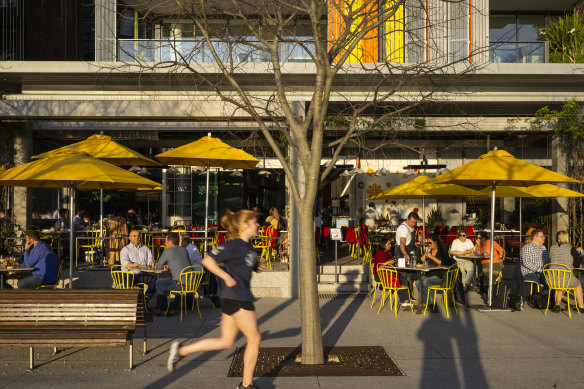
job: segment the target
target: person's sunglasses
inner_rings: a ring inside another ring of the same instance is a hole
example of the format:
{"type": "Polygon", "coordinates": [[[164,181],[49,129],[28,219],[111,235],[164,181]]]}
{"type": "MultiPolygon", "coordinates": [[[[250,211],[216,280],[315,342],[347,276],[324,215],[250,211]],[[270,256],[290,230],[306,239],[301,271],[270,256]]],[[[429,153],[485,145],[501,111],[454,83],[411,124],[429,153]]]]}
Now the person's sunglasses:
{"type": "Polygon", "coordinates": [[[459,236],[461,237],[465,237],[468,235],[464,234],[460,234],[459,236]]]}

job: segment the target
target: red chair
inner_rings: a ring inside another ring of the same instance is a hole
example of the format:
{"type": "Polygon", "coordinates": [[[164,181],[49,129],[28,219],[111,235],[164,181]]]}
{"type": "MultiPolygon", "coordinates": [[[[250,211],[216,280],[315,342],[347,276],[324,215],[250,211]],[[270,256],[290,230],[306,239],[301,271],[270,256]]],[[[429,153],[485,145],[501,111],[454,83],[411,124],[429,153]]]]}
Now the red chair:
{"type": "Polygon", "coordinates": [[[466,226],[467,239],[474,243],[474,238],[470,237],[475,235],[475,231],[473,226],[466,226]]]}
{"type": "Polygon", "coordinates": [[[450,246],[455,239],[457,238],[458,232],[458,228],[454,226],[453,226],[450,231],[448,236],[447,236],[445,240],[445,244],[446,246],[450,246]]]}

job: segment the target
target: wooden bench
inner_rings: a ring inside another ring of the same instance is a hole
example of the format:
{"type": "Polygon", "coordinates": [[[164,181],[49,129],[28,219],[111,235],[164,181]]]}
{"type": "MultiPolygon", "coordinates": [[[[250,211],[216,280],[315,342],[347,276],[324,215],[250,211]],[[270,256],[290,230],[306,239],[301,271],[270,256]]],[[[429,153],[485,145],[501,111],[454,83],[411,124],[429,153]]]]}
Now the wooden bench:
{"type": "MultiPolygon", "coordinates": [[[[34,347],[80,347],[123,347],[129,344],[129,369],[133,369],[133,336],[137,323],[138,302],[141,297],[137,289],[115,289],[65,290],[3,290],[0,294],[0,346],[30,347],[30,369],[34,369],[34,347]]],[[[145,325],[144,313],[141,318],[145,325]]]]}

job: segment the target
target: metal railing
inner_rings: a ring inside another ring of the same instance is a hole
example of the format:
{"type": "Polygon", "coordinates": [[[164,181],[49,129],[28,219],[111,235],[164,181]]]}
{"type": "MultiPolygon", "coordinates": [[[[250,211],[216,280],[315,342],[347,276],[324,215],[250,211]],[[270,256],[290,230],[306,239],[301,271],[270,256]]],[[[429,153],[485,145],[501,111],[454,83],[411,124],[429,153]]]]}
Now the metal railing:
{"type": "Polygon", "coordinates": [[[506,42],[490,42],[490,63],[545,63],[549,62],[549,42],[545,41],[510,41],[506,42]]]}
{"type": "MultiPolygon", "coordinates": [[[[203,39],[183,38],[179,39],[118,39],[117,60],[125,62],[168,62],[183,61],[199,63],[210,62],[215,62],[209,46],[203,39]]],[[[211,45],[222,62],[226,63],[235,62],[268,62],[272,59],[268,53],[259,49],[260,43],[244,37],[230,42],[222,40],[212,40],[211,45]]],[[[314,41],[297,37],[288,41],[281,41],[279,48],[279,56],[282,62],[311,62],[310,52],[314,53],[315,49],[314,41]],[[297,42],[302,41],[303,46],[297,42]]]]}

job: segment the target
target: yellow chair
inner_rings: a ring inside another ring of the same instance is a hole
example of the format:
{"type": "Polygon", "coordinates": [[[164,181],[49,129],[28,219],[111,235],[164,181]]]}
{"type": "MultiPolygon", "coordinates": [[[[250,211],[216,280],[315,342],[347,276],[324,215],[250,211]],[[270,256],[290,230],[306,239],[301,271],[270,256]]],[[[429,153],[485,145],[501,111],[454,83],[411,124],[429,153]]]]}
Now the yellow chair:
{"type": "Polygon", "coordinates": [[[425,316],[428,306],[429,296],[432,291],[434,294],[434,300],[433,309],[436,304],[436,292],[441,291],[443,294],[444,304],[446,309],[447,317],[449,317],[448,304],[448,299],[447,297],[449,290],[452,294],[452,299],[456,314],[457,312],[456,303],[454,295],[454,289],[459,270],[458,264],[452,264],[449,268],[444,276],[446,279],[446,286],[442,287],[439,285],[434,285],[429,287],[428,290],[426,305],[424,312],[425,316]]]}
{"type": "MultiPolygon", "coordinates": [[[[100,232],[99,228],[93,228],[85,232],[85,236],[89,238],[88,239],[81,240],[87,242],[87,243],[79,245],[77,254],[79,257],[80,250],[84,249],[86,250],[90,250],[91,256],[91,264],[94,265],[94,254],[100,246],[100,232]]],[[[106,231],[104,227],[103,232],[103,236],[106,236],[106,231]]]]}
{"type": "MultiPolygon", "coordinates": [[[[141,283],[134,283],[134,278],[135,278],[133,270],[129,267],[124,265],[113,265],[110,270],[114,286],[112,286],[116,289],[138,289],[144,291],[144,286],[147,284],[141,283]]],[[[146,298],[144,293],[142,293],[144,302],[145,311],[148,312],[146,298]]]]}
{"type": "MultiPolygon", "coordinates": [[[[409,290],[406,286],[396,286],[398,279],[398,273],[396,269],[392,265],[386,264],[379,264],[377,268],[377,273],[381,283],[383,289],[382,290],[381,304],[378,310],[378,316],[385,303],[385,292],[389,291],[390,307],[392,303],[392,293],[393,291],[393,296],[395,312],[395,316],[397,317],[399,298],[397,294],[398,290],[407,290],[410,302],[411,302],[411,298],[409,290]]],[[[410,306],[413,316],[414,314],[412,303],[410,306]]]]}
{"type": "MultiPolygon", "coordinates": [[[[571,290],[574,295],[574,300],[576,300],[575,292],[575,288],[570,288],[569,286],[572,275],[571,269],[565,265],[556,263],[550,263],[544,266],[543,271],[545,278],[549,288],[548,299],[545,315],[547,316],[547,312],[549,308],[549,304],[552,290],[561,291],[565,291],[566,293],[568,313],[571,319],[571,311],[569,293],[571,290]]],[[[580,313],[577,302],[576,307],[579,316],[580,313]]]]}
{"type": "Polygon", "coordinates": [[[35,289],[56,289],[61,279],[61,275],[63,267],[63,261],[59,261],[60,263],[59,267],[58,272],[57,278],[55,282],[51,284],[45,284],[41,285],[35,289]]]}
{"type": "Polygon", "coordinates": [[[170,307],[170,298],[172,294],[178,294],[181,298],[181,315],[180,319],[182,323],[183,311],[184,311],[186,316],[186,296],[189,294],[193,294],[193,298],[196,302],[199,315],[202,318],[199,308],[198,301],[198,293],[197,291],[201,282],[203,274],[203,270],[201,266],[198,265],[194,266],[188,266],[183,269],[180,275],[180,282],[181,290],[170,290],[168,303],[165,317],[168,312],[170,307]]]}
{"type": "Polygon", "coordinates": [[[536,281],[525,280],[522,282],[527,283],[530,285],[530,295],[529,293],[530,304],[532,301],[533,288],[534,286],[537,288],[537,292],[540,293],[541,287],[543,287],[544,286],[540,283],[536,281]]]}
{"type": "Polygon", "coordinates": [[[372,282],[373,288],[374,294],[373,292],[373,297],[370,308],[372,308],[375,302],[375,301],[376,292],[381,283],[376,281],[375,278],[375,276],[373,272],[374,268],[374,263],[375,262],[371,261],[369,263],[370,272],[371,271],[370,275],[372,282]]]}

